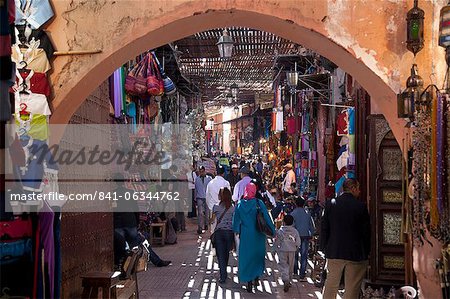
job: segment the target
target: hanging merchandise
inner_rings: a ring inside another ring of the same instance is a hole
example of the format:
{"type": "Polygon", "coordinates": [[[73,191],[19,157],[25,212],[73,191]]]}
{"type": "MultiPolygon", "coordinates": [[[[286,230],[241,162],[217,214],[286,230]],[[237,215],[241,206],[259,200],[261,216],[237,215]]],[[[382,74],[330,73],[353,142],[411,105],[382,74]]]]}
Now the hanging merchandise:
{"type": "Polygon", "coordinates": [[[340,136],[344,136],[348,135],[348,117],[347,110],[343,110],[337,117],[336,123],[337,135],[340,136]]]}
{"type": "Polygon", "coordinates": [[[137,121],[136,119],[137,115],[136,108],[136,104],[133,102],[129,102],[126,108],[126,112],[127,116],[128,116],[132,119],[133,129],[133,133],[137,132],[137,121]]]}
{"type": "Polygon", "coordinates": [[[16,63],[18,69],[28,69],[32,70],[36,72],[44,73],[48,72],[51,68],[51,66],[44,50],[38,47],[40,42],[34,40],[25,48],[19,48],[20,43],[16,44],[12,47],[12,61],[16,63]]]}
{"type": "Polygon", "coordinates": [[[38,29],[45,23],[52,18],[54,14],[51,6],[48,0],[15,0],[16,14],[16,24],[21,25],[30,24],[32,29],[38,29]]]}
{"type": "Polygon", "coordinates": [[[164,91],[164,84],[158,65],[157,65],[154,53],[149,54],[148,65],[148,75],[146,83],[147,83],[147,94],[155,96],[159,96],[163,95],[164,91]]]}
{"type": "Polygon", "coordinates": [[[48,59],[50,60],[52,58],[55,51],[50,39],[45,31],[40,29],[36,30],[37,29],[32,29],[30,24],[26,25],[17,25],[16,28],[17,32],[16,39],[19,39],[18,43],[26,45],[30,44],[33,40],[35,41],[39,41],[38,47],[44,50],[48,59]]]}
{"type": "Polygon", "coordinates": [[[124,96],[123,83],[122,85],[123,79],[123,69],[122,67],[120,68],[115,70],[112,76],[112,81],[110,86],[111,98],[113,99],[114,113],[115,117],[117,118],[121,116],[124,109],[123,103],[124,101],[124,96]]]}
{"type": "Polygon", "coordinates": [[[49,82],[46,74],[44,73],[35,72],[32,70],[22,69],[16,71],[16,79],[15,84],[10,90],[10,92],[30,91],[35,94],[41,94],[49,97],[51,92],[49,82]]]}
{"type": "Polygon", "coordinates": [[[149,63],[149,55],[145,55],[143,59],[138,63],[134,67],[128,74],[125,79],[125,89],[129,95],[145,95],[147,92],[147,70],[149,63]]]}
{"type": "Polygon", "coordinates": [[[47,100],[46,96],[42,94],[33,93],[30,91],[24,90],[19,92],[15,92],[15,111],[26,111],[32,114],[37,114],[49,116],[51,113],[47,100]]]}
{"type": "Polygon", "coordinates": [[[157,65],[161,75],[163,79],[164,92],[166,95],[170,95],[175,93],[176,91],[176,87],[172,80],[165,74],[164,69],[159,62],[156,55],[153,53],[152,53],[157,65]]]}

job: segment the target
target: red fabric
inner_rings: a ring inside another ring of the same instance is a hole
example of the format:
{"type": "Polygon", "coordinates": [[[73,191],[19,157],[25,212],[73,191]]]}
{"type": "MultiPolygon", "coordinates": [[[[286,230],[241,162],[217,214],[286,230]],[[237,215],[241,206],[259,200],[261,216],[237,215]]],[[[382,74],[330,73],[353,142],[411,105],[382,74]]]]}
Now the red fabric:
{"type": "Polygon", "coordinates": [[[8,9],[8,22],[9,24],[13,24],[15,21],[15,11],[16,13],[15,5],[15,1],[13,0],[9,0],[7,1],[8,9]]]}
{"type": "Polygon", "coordinates": [[[340,136],[347,135],[348,133],[348,118],[346,110],[338,115],[336,122],[337,131],[337,135],[340,136]]]}
{"type": "Polygon", "coordinates": [[[11,45],[11,36],[9,35],[4,35],[0,36],[0,56],[8,56],[12,54],[11,45]]]}
{"type": "Polygon", "coordinates": [[[245,188],[244,195],[244,199],[253,199],[255,198],[257,189],[255,184],[251,183],[249,183],[245,188]]]}
{"type": "Polygon", "coordinates": [[[3,239],[7,238],[9,240],[15,240],[32,236],[32,222],[30,218],[25,220],[20,218],[17,218],[12,221],[0,221],[0,238],[3,239]]]}
{"type": "MultiPolygon", "coordinates": [[[[44,73],[34,72],[33,76],[29,79],[30,81],[30,86],[28,86],[32,93],[41,94],[45,95],[45,96],[49,97],[51,92],[49,82],[46,74],[44,73]]],[[[16,76],[20,75],[24,81],[25,84],[26,79],[30,72],[26,71],[22,71],[18,73],[16,73],[16,76]]],[[[16,84],[19,84],[19,79],[16,77],[16,84]]],[[[10,92],[14,92],[14,90],[10,88],[10,92]]]]}
{"type": "Polygon", "coordinates": [[[295,117],[288,117],[287,120],[287,134],[292,135],[296,133],[297,131],[297,129],[295,117]]]}
{"type": "Polygon", "coordinates": [[[348,169],[344,166],[336,175],[336,182],[343,176],[346,174],[347,170],[348,169]]]}

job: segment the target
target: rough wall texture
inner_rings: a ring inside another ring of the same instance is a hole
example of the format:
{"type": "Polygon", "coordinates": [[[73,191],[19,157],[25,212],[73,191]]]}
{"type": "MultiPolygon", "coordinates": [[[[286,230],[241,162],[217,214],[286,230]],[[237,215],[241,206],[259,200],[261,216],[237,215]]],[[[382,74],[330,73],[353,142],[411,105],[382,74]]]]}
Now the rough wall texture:
{"type": "MultiPolygon", "coordinates": [[[[80,298],[82,290],[81,283],[81,276],[92,271],[111,271],[113,266],[113,228],[112,213],[90,213],[66,212],[62,214],[62,232],[61,236],[62,258],[62,292],[63,298],[80,298]]],[[[70,124],[104,124],[109,123],[110,119],[109,114],[109,89],[107,81],[97,88],[86,100],[75,113],[70,120],[70,124]]],[[[96,174],[87,173],[83,167],[74,165],[61,165],[59,179],[70,178],[88,179],[96,174]]],[[[60,185],[61,192],[65,193],[68,187],[71,193],[82,193],[84,189],[84,184],[76,183],[71,184],[66,182],[60,185]]],[[[77,145],[61,143],[62,149],[67,148],[73,149],[77,145]]],[[[64,210],[70,209],[71,203],[67,203],[64,210]]]]}
{"type": "MultiPolygon", "coordinates": [[[[375,110],[384,114],[399,143],[405,134],[404,123],[397,118],[395,94],[404,86],[414,56],[405,49],[405,18],[407,10],[412,6],[413,0],[315,0],[168,0],[153,1],[135,0],[53,0],[56,16],[48,28],[58,51],[101,49],[102,54],[57,57],[51,78],[54,85],[55,97],[52,102],[54,112],[51,123],[67,123],[72,115],[93,90],[111,74],[113,70],[130,58],[144,51],[190,35],[200,31],[227,26],[245,26],[271,32],[312,49],[333,61],[357,80],[371,96],[375,110]]],[[[427,85],[431,78],[438,86],[442,84],[445,65],[443,50],[437,46],[437,31],[439,10],[445,4],[446,0],[424,0],[419,3],[426,13],[425,47],[416,58],[420,72],[427,85]]]]}

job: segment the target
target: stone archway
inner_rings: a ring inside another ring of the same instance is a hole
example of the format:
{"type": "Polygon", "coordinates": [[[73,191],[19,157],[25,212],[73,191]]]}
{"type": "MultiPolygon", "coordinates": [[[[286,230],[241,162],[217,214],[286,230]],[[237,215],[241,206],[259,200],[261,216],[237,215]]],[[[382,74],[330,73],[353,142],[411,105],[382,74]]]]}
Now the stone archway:
{"type": "MultiPolygon", "coordinates": [[[[243,26],[270,32],[309,48],[328,58],[354,77],[368,92],[389,123],[397,140],[401,141],[404,131],[404,121],[397,119],[396,106],[396,95],[408,75],[411,58],[402,44],[404,39],[404,18],[408,9],[404,1],[355,1],[351,0],[319,1],[300,0],[294,1],[271,1],[267,0],[251,1],[236,0],[232,1],[212,0],[189,1],[185,0],[169,1],[152,1],[151,6],[145,1],[104,0],[100,1],[58,1],[54,3],[57,17],[48,28],[59,50],[102,49],[101,54],[56,58],[51,78],[54,85],[55,97],[52,103],[54,112],[50,123],[66,123],[88,95],[118,67],[131,58],[145,51],[204,30],[229,26],[243,26]]],[[[436,44],[423,50],[418,62],[424,61],[427,66],[433,59],[437,50],[436,44]]],[[[436,9],[432,3],[424,3],[426,13],[436,9]]],[[[426,70],[422,70],[422,77],[427,78],[426,70]]]]}

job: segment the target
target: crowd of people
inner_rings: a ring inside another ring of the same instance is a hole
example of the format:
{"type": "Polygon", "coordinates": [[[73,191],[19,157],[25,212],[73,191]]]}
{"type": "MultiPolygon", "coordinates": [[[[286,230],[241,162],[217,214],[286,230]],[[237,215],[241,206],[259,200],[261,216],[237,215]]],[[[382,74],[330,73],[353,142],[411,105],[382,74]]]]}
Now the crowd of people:
{"type": "MultiPolygon", "coordinates": [[[[182,177],[187,183],[187,193],[192,199],[192,206],[187,214],[187,218],[196,218],[197,228],[196,232],[200,235],[211,232],[211,242],[215,249],[220,271],[219,283],[223,284],[227,282],[227,269],[230,253],[234,249],[238,257],[238,273],[239,281],[245,284],[248,292],[253,292],[265,270],[265,260],[268,237],[273,238],[273,250],[277,253],[279,270],[284,286],[284,291],[288,293],[294,275],[301,281],[307,278],[307,262],[312,240],[316,240],[320,234],[320,247],[327,259],[327,277],[324,288],[323,299],[335,298],[343,275],[345,279],[345,298],[355,298],[365,274],[370,246],[370,225],[367,210],[363,202],[358,200],[359,192],[359,183],[354,179],[347,179],[344,184],[344,193],[321,205],[312,194],[300,194],[296,182],[296,176],[291,163],[285,163],[281,171],[263,163],[262,158],[246,159],[222,155],[215,158],[205,158],[193,164],[191,170],[179,170],[174,166],[170,168],[173,179],[182,177]]],[[[155,221],[167,220],[168,230],[175,234],[186,230],[184,212],[175,213],[150,213],[155,221]]],[[[115,230],[117,241],[132,239],[130,246],[134,246],[138,240],[136,230],[119,228],[115,230]]],[[[158,266],[168,265],[171,261],[163,261],[153,251],[151,257],[154,264],[158,266]]],[[[137,226],[143,215],[132,220],[125,221],[127,226],[137,226]]],[[[120,264],[120,256],[124,254],[120,252],[116,262],[120,264]]]]}

